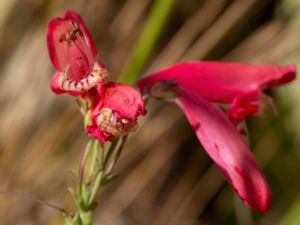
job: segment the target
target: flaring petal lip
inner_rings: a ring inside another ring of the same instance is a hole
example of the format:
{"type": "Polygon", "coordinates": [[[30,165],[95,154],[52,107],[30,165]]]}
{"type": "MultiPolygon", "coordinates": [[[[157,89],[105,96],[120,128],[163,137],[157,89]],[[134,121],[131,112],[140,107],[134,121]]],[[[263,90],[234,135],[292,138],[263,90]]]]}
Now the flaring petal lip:
{"type": "Polygon", "coordinates": [[[287,83],[295,79],[296,73],[296,69],[295,65],[282,66],[270,65],[256,65],[225,62],[215,62],[205,61],[199,62],[196,61],[192,62],[187,62],[176,64],[166,69],[154,73],[146,77],[138,82],[138,85],[142,90],[146,88],[150,90],[153,85],[158,81],[171,80],[177,81],[179,85],[192,92],[194,95],[201,96],[210,101],[221,103],[231,103],[236,97],[250,92],[268,89],[279,85],[287,83]]]}
{"type": "Polygon", "coordinates": [[[269,207],[271,200],[271,192],[267,182],[261,170],[255,160],[252,154],[238,132],[222,111],[203,98],[194,95],[188,91],[182,88],[176,88],[176,92],[180,95],[174,102],[182,109],[193,128],[199,140],[208,154],[222,171],[228,181],[233,187],[236,192],[245,203],[254,210],[261,212],[265,212],[269,207]]]}
{"type": "Polygon", "coordinates": [[[50,87],[51,91],[58,95],[62,94],[67,93],[72,96],[78,96],[84,93],[79,92],[69,91],[62,90],[60,84],[59,85],[59,81],[61,74],[61,72],[56,72],[52,78],[50,83],[50,87]]]}

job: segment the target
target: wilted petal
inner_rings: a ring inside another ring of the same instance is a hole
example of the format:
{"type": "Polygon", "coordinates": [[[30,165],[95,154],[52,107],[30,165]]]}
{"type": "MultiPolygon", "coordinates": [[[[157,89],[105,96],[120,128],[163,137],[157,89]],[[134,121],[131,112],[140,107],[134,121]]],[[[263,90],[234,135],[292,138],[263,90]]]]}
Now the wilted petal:
{"type": "Polygon", "coordinates": [[[145,110],[144,107],[144,103],[139,92],[130,86],[123,84],[112,82],[111,82],[105,85],[105,98],[104,96],[102,107],[105,108],[109,108],[116,112],[121,116],[119,117],[125,118],[131,120],[136,120],[139,115],[143,114],[145,110]]]}
{"type": "Polygon", "coordinates": [[[100,91],[101,98],[94,109],[93,107],[91,116],[92,122],[91,126],[87,126],[87,133],[92,135],[96,138],[101,142],[107,141],[111,141],[115,138],[134,130],[137,126],[137,118],[141,115],[145,114],[144,103],[142,99],[141,94],[130,86],[117,83],[111,82],[103,86],[97,90],[100,91]]]}
{"type": "Polygon", "coordinates": [[[203,147],[218,166],[224,174],[242,200],[253,209],[262,212],[266,211],[271,201],[271,192],[263,174],[256,162],[252,154],[233,125],[227,118],[223,112],[203,98],[194,96],[193,94],[181,88],[177,88],[175,91],[181,95],[175,101],[177,105],[181,108],[187,117],[203,147]]]}

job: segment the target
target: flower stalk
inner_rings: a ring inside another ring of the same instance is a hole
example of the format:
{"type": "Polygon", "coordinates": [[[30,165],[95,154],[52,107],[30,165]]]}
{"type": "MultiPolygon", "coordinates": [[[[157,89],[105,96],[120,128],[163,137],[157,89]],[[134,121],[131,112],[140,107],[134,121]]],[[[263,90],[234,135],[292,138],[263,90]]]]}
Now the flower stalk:
{"type": "Polygon", "coordinates": [[[71,194],[74,196],[78,210],[72,218],[64,213],[65,221],[65,225],[92,225],[93,217],[93,212],[97,204],[95,200],[97,194],[102,188],[116,177],[112,172],[120,156],[127,139],[127,134],[114,141],[109,146],[105,146],[101,144],[96,140],[89,140],[82,157],[80,161],[78,173],[79,173],[79,182],[77,191],[70,190],[71,194]],[[86,167],[90,167],[86,174],[86,167]]]}

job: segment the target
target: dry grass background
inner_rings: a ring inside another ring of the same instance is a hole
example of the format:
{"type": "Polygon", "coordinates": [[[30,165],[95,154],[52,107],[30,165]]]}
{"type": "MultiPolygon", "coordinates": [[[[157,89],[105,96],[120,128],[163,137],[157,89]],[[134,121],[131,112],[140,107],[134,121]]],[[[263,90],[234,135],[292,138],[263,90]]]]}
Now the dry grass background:
{"type": "MultiPolygon", "coordinates": [[[[262,117],[251,119],[249,125],[252,149],[265,171],[274,193],[274,200],[269,212],[263,215],[252,213],[234,196],[232,190],[201,148],[186,120],[180,111],[172,105],[152,101],[137,133],[132,135],[116,170],[121,176],[105,188],[99,196],[99,205],[95,214],[95,224],[114,225],[136,224],[155,225],[238,224],[243,225],[300,224],[297,210],[292,224],[289,219],[300,197],[300,167],[299,136],[300,112],[298,82],[272,93],[281,113],[280,117],[274,117],[268,112],[262,117]]],[[[86,141],[80,114],[71,98],[67,96],[54,96],[49,89],[49,81],[54,71],[48,58],[45,39],[48,19],[62,14],[65,8],[71,8],[80,12],[91,32],[100,50],[100,58],[105,62],[113,75],[112,80],[117,78],[143,25],[153,1],[149,0],[21,0],[0,0],[0,181],[0,189],[30,193],[55,204],[70,209],[73,201],[67,192],[67,187],[75,183],[75,179],[69,171],[76,169],[86,141]]],[[[269,0],[178,0],[144,73],[160,69],[177,61],[202,59],[281,64],[298,63],[300,58],[300,0],[273,1],[269,0]]],[[[60,215],[55,211],[40,204],[14,196],[0,196],[0,225],[15,224],[19,225],[40,224],[54,225],[63,224],[60,215]]]]}

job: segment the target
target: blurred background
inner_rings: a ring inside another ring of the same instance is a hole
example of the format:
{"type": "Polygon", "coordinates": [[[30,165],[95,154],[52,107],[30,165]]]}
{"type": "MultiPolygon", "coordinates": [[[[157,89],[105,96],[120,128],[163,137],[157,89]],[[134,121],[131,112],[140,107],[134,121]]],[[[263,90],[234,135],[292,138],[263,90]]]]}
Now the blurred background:
{"type": "MultiPolygon", "coordinates": [[[[68,96],[56,96],[49,90],[49,82],[54,71],[49,59],[46,46],[47,23],[51,18],[61,15],[67,7],[78,11],[82,16],[94,38],[100,53],[100,57],[106,64],[112,75],[112,79],[116,80],[120,74],[133,73],[143,75],[183,60],[219,60],[266,64],[271,63],[281,64],[300,63],[300,0],[125,0],[0,0],[0,187],[1,191],[25,192],[72,211],[73,200],[66,190],[77,182],[70,171],[76,169],[87,140],[83,129],[81,116],[73,99],[68,96]]],[[[281,115],[274,117],[269,110],[248,121],[251,148],[269,180],[273,193],[273,202],[269,211],[264,214],[252,213],[236,196],[220,172],[204,152],[182,112],[172,105],[154,101],[150,102],[147,116],[141,119],[139,131],[131,136],[115,171],[121,176],[103,190],[98,197],[99,204],[95,214],[95,224],[114,225],[213,225],[223,224],[234,225],[274,225],[300,225],[300,108],[300,80],[269,93],[274,99],[281,115]]],[[[63,225],[62,217],[58,212],[41,204],[15,196],[0,195],[0,224],[29,225],[63,225]]]]}

